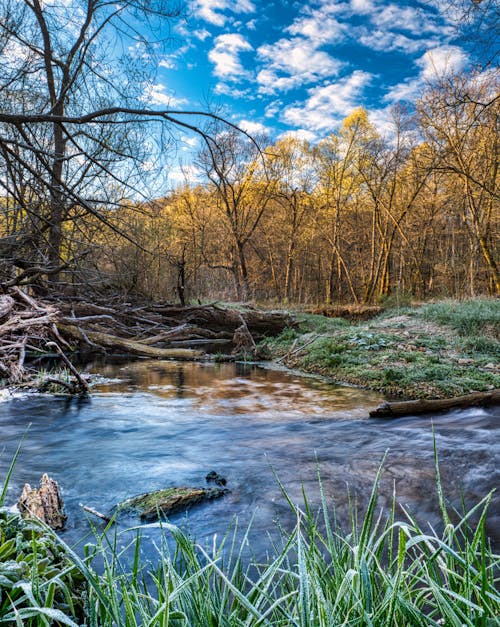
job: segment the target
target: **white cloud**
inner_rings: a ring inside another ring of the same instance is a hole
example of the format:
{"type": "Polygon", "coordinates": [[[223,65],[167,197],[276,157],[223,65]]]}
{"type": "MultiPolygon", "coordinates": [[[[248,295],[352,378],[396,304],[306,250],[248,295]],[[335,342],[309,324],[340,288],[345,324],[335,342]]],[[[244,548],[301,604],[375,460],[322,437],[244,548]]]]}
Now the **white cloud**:
{"type": "Polygon", "coordinates": [[[251,135],[261,135],[269,133],[269,128],[262,124],[254,121],[242,119],[238,124],[239,128],[240,128],[251,135]]]}
{"type": "Polygon", "coordinates": [[[232,98],[244,98],[248,100],[254,99],[253,93],[248,89],[239,89],[234,86],[234,84],[230,85],[226,83],[222,82],[218,82],[214,90],[215,94],[228,96],[232,98]]]}
{"type": "Polygon", "coordinates": [[[183,98],[177,98],[167,91],[166,86],[160,83],[150,84],[146,88],[142,99],[150,104],[165,106],[169,108],[185,104],[189,101],[183,98]]]}
{"type": "Polygon", "coordinates": [[[258,50],[258,55],[260,59],[268,64],[266,68],[260,71],[257,76],[257,81],[260,85],[259,92],[269,94],[279,91],[285,91],[309,83],[315,82],[322,78],[336,76],[342,64],[323,51],[317,49],[317,44],[310,40],[297,37],[292,39],[280,39],[275,44],[261,46],[258,50]]]}
{"type": "Polygon", "coordinates": [[[168,173],[168,179],[171,185],[175,187],[185,184],[187,181],[194,182],[201,181],[203,177],[202,169],[192,164],[189,165],[181,164],[170,169],[168,173]]]}
{"type": "Polygon", "coordinates": [[[425,84],[451,73],[461,70],[467,63],[467,57],[463,50],[455,46],[441,46],[426,51],[415,63],[420,69],[419,75],[393,86],[383,99],[388,102],[411,101],[415,100],[422,91],[425,84]]]}
{"type": "Polygon", "coordinates": [[[346,35],[346,25],[338,21],[334,16],[341,9],[342,5],[327,4],[315,10],[311,11],[309,15],[303,16],[296,19],[291,26],[285,29],[293,35],[300,35],[308,38],[318,46],[324,43],[330,43],[342,41],[346,35]]]}
{"type": "Polygon", "coordinates": [[[294,139],[303,140],[311,143],[317,141],[318,137],[316,133],[306,129],[297,129],[293,130],[290,130],[283,133],[278,136],[278,139],[283,139],[290,138],[294,139]]]}
{"type": "Polygon", "coordinates": [[[244,76],[248,76],[248,72],[243,67],[239,59],[239,54],[245,51],[249,51],[253,49],[249,42],[240,34],[235,33],[219,35],[215,40],[214,48],[209,52],[208,56],[211,62],[215,65],[214,74],[220,78],[229,79],[240,78],[244,76]]]}
{"type": "Polygon", "coordinates": [[[381,136],[386,138],[394,136],[395,131],[393,109],[392,105],[387,106],[387,107],[375,109],[371,109],[368,111],[368,115],[370,123],[373,124],[381,136]]]}
{"type": "Polygon", "coordinates": [[[389,102],[410,102],[416,99],[423,86],[420,78],[413,78],[415,79],[410,79],[393,86],[384,97],[384,101],[389,102]]]}
{"type": "Polygon", "coordinates": [[[341,119],[347,115],[360,104],[360,97],[365,87],[371,82],[373,75],[361,70],[356,70],[352,74],[326,86],[318,86],[308,90],[309,97],[303,105],[293,105],[286,108],[282,117],[288,123],[312,131],[317,131],[330,129],[341,119]]]}
{"type": "Polygon", "coordinates": [[[162,67],[168,69],[173,69],[176,67],[176,63],[174,59],[170,57],[165,57],[159,61],[159,67],[162,67]]]}
{"type": "Polygon", "coordinates": [[[207,29],[198,29],[193,31],[193,35],[198,39],[201,41],[203,41],[212,35],[211,34],[207,29]]]}
{"type": "Polygon", "coordinates": [[[184,148],[188,149],[189,148],[193,148],[199,145],[199,141],[200,141],[199,137],[195,135],[191,136],[186,135],[182,135],[181,138],[180,138],[184,148]]]}
{"type": "Polygon", "coordinates": [[[384,30],[362,27],[358,31],[358,41],[363,45],[373,50],[388,52],[399,50],[408,54],[413,54],[438,43],[437,40],[432,40],[415,38],[411,38],[401,33],[396,33],[389,30],[384,30]]]}
{"type": "Polygon", "coordinates": [[[403,30],[418,36],[424,33],[438,33],[442,35],[446,32],[450,35],[449,27],[442,24],[440,20],[436,20],[436,14],[421,8],[416,8],[409,6],[403,6],[396,4],[390,4],[379,8],[371,13],[371,22],[381,29],[403,30]]]}
{"type": "Polygon", "coordinates": [[[463,50],[456,46],[442,46],[427,51],[416,63],[421,69],[421,77],[425,80],[432,80],[438,77],[448,74],[452,72],[461,70],[467,64],[467,57],[463,50]]]}
{"type": "Polygon", "coordinates": [[[255,6],[251,0],[194,0],[193,5],[193,9],[196,15],[202,19],[216,26],[224,26],[228,18],[223,11],[230,11],[235,14],[244,13],[253,13],[255,10],[255,6]]]}
{"type": "Polygon", "coordinates": [[[272,118],[277,117],[278,113],[283,109],[283,102],[279,100],[274,100],[266,106],[265,113],[265,117],[268,118],[272,118]]]}
{"type": "Polygon", "coordinates": [[[361,14],[365,14],[373,12],[375,8],[373,0],[351,0],[350,5],[354,13],[361,14]]]}

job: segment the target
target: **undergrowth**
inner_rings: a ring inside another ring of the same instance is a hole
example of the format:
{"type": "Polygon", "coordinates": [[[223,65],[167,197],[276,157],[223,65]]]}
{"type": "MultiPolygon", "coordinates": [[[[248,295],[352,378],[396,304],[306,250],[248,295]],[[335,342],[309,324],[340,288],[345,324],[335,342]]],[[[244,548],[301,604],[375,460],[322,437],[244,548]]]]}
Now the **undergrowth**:
{"type": "Polygon", "coordinates": [[[121,534],[107,527],[81,557],[39,522],[32,533],[29,557],[22,542],[18,544],[19,528],[24,537],[31,524],[18,521],[12,527],[12,515],[2,514],[0,552],[13,551],[11,563],[18,565],[15,579],[3,574],[0,625],[85,625],[89,627],[192,626],[348,626],[497,626],[500,614],[500,596],[496,587],[500,557],[491,550],[484,528],[490,495],[458,518],[448,511],[442,492],[436,455],[436,487],[441,509],[442,533],[420,525],[408,511],[398,506],[395,495],[389,512],[378,511],[377,498],[382,466],[376,476],[366,512],[360,521],[353,511],[350,531],[342,536],[335,525],[334,505],[326,499],[320,477],[321,506],[315,512],[305,496],[300,506],[293,502],[282,485],[282,492],[296,519],[292,530],[280,529],[280,540],[269,547],[270,558],[264,563],[249,562],[242,554],[249,541],[247,533],[240,539],[233,530],[221,543],[208,547],[197,544],[178,527],[165,522],[163,527],[164,539],[157,547],[157,565],[141,563],[141,544],[147,541],[138,534],[132,545],[134,557],[130,559],[129,547],[121,548],[121,534]],[[83,582],[82,608],[74,607],[72,582],[83,582]],[[53,556],[41,569],[41,563],[51,552],[53,556]],[[97,562],[103,565],[99,574],[93,565],[97,562]]]}
{"type": "Polygon", "coordinates": [[[476,299],[462,302],[452,301],[445,301],[427,304],[418,309],[418,315],[427,320],[451,327],[462,336],[471,337],[490,334],[500,340],[500,306],[498,300],[492,299],[476,299]]]}
{"type": "Polygon", "coordinates": [[[356,324],[351,324],[345,320],[311,315],[298,315],[299,325],[296,329],[287,330],[279,336],[265,341],[265,348],[273,358],[277,358],[292,367],[327,376],[335,381],[358,385],[380,391],[390,396],[401,396],[409,398],[448,397],[500,387],[500,302],[490,299],[480,299],[473,301],[445,301],[414,308],[400,308],[386,311],[374,319],[356,324]]]}

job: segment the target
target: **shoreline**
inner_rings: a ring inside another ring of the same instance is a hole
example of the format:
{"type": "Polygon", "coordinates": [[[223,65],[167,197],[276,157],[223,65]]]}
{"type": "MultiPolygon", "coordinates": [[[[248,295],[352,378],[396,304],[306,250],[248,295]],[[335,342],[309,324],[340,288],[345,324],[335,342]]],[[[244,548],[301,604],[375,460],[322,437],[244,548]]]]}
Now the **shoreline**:
{"type": "Polygon", "coordinates": [[[425,304],[420,307],[389,310],[367,321],[352,323],[340,318],[326,318],[320,315],[297,314],[298,328],[285,330],[278,337],[265,339],[259,346],[268,359],[292,369],[325,377],[333,383],[350,385],[382,393],[389,399],[409,400],[424,399],[443,399],[500,388],[500,302],[490,299],[477,299],[463,302],[451,301],[425,304]]]}

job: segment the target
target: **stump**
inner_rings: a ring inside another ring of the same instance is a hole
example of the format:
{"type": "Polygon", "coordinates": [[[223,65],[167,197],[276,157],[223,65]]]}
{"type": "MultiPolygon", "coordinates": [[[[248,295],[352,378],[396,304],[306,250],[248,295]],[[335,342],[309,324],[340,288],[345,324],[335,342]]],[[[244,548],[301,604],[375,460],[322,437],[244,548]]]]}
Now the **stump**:
{"type": "Polygon", "coordinates": [[[21,495],[18,502],[18,507],[21,513],[25,517],[34,517],[38,518],[55,530],[64,528],[67,517],[63,510],[63,503],[57,482],[45,474],[41,478],[39,488],[32,488],[29,484],[25,484],[21,495]]]}

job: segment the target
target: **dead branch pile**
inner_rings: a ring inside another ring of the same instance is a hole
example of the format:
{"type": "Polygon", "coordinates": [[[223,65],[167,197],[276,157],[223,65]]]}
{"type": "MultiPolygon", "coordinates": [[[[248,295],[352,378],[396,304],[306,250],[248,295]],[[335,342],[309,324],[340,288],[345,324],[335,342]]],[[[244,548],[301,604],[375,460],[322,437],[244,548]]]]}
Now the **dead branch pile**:
{"type": "Polygon", "coordinates": [[[0,295],[0,376],[8,385],[23,383],[30,376],[25,364],[27,351],[42,352],[47,352],[46,343],[54,339],[58,343],[61,339],[56,327],[58,316],[57,308],[51,304],[37,302],[17,287],[12,287],[7,294],[0,295]]]}
{"type": "Polygon", "coordinates": [[[80,301],[57,303],[61,314],[57,325],[62,336],[80,346],[93,350],[109,349],[113,352],[122,352],[151,357],[182,359],[197,359],[208,353],[240,354],[253,352],[257,343],[266,335],[276,335],[285,328],[294,324],[293,318],[288,314],[281,312],[265,312],[252,309],[239,310],[221,307],[214,304],[184,307],[160,304],[150,304],[135,306],[128,303],[99,304],[80,301]]]}
{"type": "Polygon", "coordinates": [[[255,353],[256,343],[266,335],[276,335],[286,327],[294,324],[292,317],[283,312],[264,312],[251,309],[239,310],[210,305],[184,307],[161,304],[134,305],[117,300],[105,303],[86,302],[80,299],[58,298],[54,297],[50,300],[37,300],[16,286],[10,286],[0,297],[0,379],[7,385],[20,385],[33,379],[33,372],[26,364],[26,355],[56,353],[71,377],[63,379],[45,375],[44,384],[57,384],[72,393],[87,393],[88,385],[68,359],[67,352],[76,350],[128,354],[154,358],[197,359],[216,352],[234,356],[255,353]]]}

